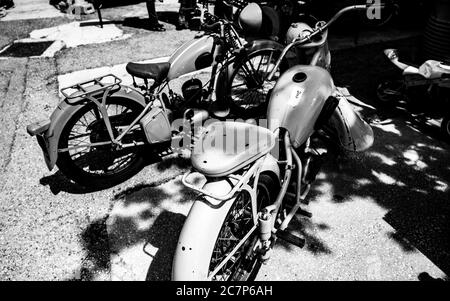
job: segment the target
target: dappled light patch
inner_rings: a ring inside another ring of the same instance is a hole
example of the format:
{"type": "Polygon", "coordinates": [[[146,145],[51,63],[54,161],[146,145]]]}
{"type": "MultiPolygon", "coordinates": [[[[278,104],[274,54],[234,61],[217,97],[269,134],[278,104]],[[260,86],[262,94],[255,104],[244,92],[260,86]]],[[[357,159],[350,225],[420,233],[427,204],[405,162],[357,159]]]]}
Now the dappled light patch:
{"type": "Polygon", "coordinates": [[[385,132],[393,133],[394,134],[398,136],[401,136],[401,133],[397,128],[395,124],[388,122],[392,122],[392,120],[387,120],[383,123],[374,124],[373,126],[382,130],[385,132]]]}
{"type": "Polygon", "coordinates": [[[438,191],[445,192],[447,191],[449,186],[448,185],[448,184],[442,181],[438,180],[436,182],[436,186],[435,184],[434,189],[438,191]]]}
{"type": "Polygon", "coordinates": [[[381,162],[382,163],[389,166],[393,166],[396,165],[396,161],[383,154],[376,152],[369,152],[369,154],[367,155],[378,158],[381,162]]]}
{"type": "Polygon", "coordinates": [[[372,170],[372,175],[375,176],[378,181],[379,182],[388,185],[396,185],[401,187],[405,187],[406,185],[402,182],[395,179],[387,174],[386,174],[382,172],[378,172],[374,170],[372,170]]]}
{"type": "Polygon", "coordinates": [[[372,184],[372,181],[366,178],[361,178],[363,179],[358,179],[354,182],[356,183],[355,187],[358,188],[364,186],[366,186],[372,184]]]}

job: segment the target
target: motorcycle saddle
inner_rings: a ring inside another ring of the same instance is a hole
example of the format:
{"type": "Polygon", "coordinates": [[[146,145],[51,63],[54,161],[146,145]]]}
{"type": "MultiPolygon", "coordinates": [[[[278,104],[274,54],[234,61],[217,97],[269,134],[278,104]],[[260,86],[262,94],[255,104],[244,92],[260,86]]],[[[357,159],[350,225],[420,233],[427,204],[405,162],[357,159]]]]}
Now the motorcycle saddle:
{"type": "Polygon", "coordinates": [[[198,171],[208,177],[219,177],[226,176],[247,166],[268,153],[274,147],[276,139],[274,134],[268,129],[254,125],[242,122],[215,122],[206,128],[205,132],[200,137],[193,148],[191,159],[193,167],[198,171]]]}
{"type": "Polygon", "coordinates": [[[152,79],[156,81],[156,82],[160,82],[165,79],[169,71],[170,67],[170,63],[166,62],[152,63],[146,64],[142,64],[130,62],[126,65],[126,69],[129,74],[136,77],[144,79],[152,79]]]}

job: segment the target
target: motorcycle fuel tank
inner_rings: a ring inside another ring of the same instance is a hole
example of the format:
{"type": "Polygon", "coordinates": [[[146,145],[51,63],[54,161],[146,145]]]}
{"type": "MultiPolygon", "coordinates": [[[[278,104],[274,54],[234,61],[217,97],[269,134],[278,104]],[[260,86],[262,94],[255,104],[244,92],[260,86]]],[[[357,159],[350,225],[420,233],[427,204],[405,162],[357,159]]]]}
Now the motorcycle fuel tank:
{"type": "Polygon", "coordinates": [[[330,74],[325,69],[315,66],[295,66],[284,73],[273,89],[269,103],[268,112],[268,125],[270,130],[274,131],[278,128],[284,128],[289,131],[292,145],[299,148],[311,135],[315,129],[316,123],[326,103],[330,96],[336,97],[339,101],[336,108],[324,125],[323,129],[335,142],[348,151],[361,152],[371,147],[374,141],[374,134],[372,129],[353,108],[347,99],[335,87],[330,74]]]}
{"type": "Polygon", "coordinates": [[[314,66],[294,66],[283,74],[279,79],[272,92],[268,107],[268,125],[270,130],[274,131],[278,128],[284,128],[289,131],[292,143],[294,147],[299,147],[310,137],[314,130],[315,124],[327,99],[331,96],[335,88],[331,76],[325,69],[314,66]]]}
{"type": "Polygon", "coordinates": [[[169,59],[170,69],[167,77],[169,81],[194,71],[200,70],[211,66],[213,58],[212,50],[213,50],[214,39],[212,36],[204,35],[204,36],[197,38],[185,43],[175,51],[169,59]]]}

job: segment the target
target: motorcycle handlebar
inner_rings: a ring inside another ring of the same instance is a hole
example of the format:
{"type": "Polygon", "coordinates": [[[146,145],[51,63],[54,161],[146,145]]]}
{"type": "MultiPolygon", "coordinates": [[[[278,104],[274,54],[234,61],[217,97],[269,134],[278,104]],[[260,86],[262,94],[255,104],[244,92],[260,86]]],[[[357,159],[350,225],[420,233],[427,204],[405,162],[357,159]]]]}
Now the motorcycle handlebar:
{"type": "Polygon", "coordinates": [[[204,30],[212,31],[216,31],[215,30],[219,29],[222,23],[223,22],[220,21],[216,22],[212,24],[208,25],[209,24],[203,24],[202,27],[204,30]]]}
{"type": "Polygon", "coordinates": [[[326,30],[337,20],[343,15],[348,12],[352,11],[361,10],[366,10],[370,8],[381,9],[385,7],[385,4],[376,5],[370,4],[365,5],[354,5],[345,7],[339,11],[326,23],[324,25],[317,28],[308,36],[302,39],[295,40],[291,43],[285,47],[278,60],[276,64],[267,79],[267,80],[271,80],[279,67],[284,57],[287,53],[293,46],[297,46],[311,41],[314,37],[320,34],[326,30]]]}

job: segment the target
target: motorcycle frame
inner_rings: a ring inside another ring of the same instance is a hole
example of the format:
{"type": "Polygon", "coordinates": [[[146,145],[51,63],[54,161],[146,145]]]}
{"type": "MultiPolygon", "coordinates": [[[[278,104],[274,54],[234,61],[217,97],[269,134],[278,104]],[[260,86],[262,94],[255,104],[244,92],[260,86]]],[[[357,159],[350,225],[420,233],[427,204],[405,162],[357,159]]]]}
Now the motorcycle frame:
{"type": "MultiPolygon", "coordinates": [[[[83,97],[88,100],[94,103],[99,110],[105,123],[111,141],[100,142],[83,145],[79,145],[63,149],[58,149],[58,153],[65,152],[82,148],[87,148],[112,144],[120,146],[122,148],[128,148],[147,144],[147,142],[138,142],[127,144],[123,144],[121,141],[131,130],[147,113],[154,105],[155,100],[157,99],[161,105],[162,109],[167,112],[164,102],[157,97],[167,85],[170,90],[169,83],[166,79],[159,85],[156,81],[149,88],[146,78],[144,81],[146,85],[138,87],[135,83],[135,87],[141,88],[145,92],[139,93],[148,100],[144,109],[123,132],[116,137],[114,135],[111,123],[107,113],[106,100],[115,85],[105,87],[103,95],[100,97],[95,97],[92,95],[100,91],[96,90],[90,93],[84,93],[83,97]],[[156,93],[153,92],[157,89],[156,93]]],[[[232,53],[227,53],[225,59],[217,63],[216,58],[222,54],[215,51],[218,45],[217,39],[222,38],[216,37],[213,46],[213,62],[210,80],[202,87],[208,86],[208,100],[209,102],[216,88],[217,80],[218,75],[236,61],[237,56],[232,53]]],[[[75,85],[80,89],[82,84],[75,85]]],[[[221,32],[223,33],[223,28],[224,24],[222,24],[221,32]]],[[[240,45],[241,49],[244,47],[241,43],[240,45]]],[[[95,83],[99,81],[94,78],[95,83]]],[[[230,28],[235,32],[234,28],[230,28]]],[[[66,98],[70,99],[70,96],[66,98]]],[[[109,76],[115,76],[111,75],[106,75],[109,76]]]]}

